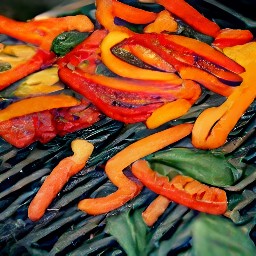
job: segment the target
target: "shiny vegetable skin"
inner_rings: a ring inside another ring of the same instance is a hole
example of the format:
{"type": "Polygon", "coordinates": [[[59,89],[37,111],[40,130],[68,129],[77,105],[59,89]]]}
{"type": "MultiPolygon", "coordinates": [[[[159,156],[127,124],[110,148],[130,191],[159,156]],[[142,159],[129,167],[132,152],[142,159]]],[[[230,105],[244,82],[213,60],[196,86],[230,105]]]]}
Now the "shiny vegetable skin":
{"type": "Polygon", "coordinates": [[[55,18],[51,18],[40,20],[33,20],[25,22],[18,21],[8,18],[4,16],[0,16],[0,33],[5,34],[9,36],[20,40],[29,43],[36,45],[45,50],[50,50],[51,48],[52,42],[56,36],[66,31],[76,30],[82,32],[86,32],[94,30],[94,25],[87,16],[83,15],[77,15],[75,16],[70,16],[55,18]]]}
{"type": "Polygon", "coordinates": [[[13,83],[21,79],[34,72],[39,70],[45,66],[46,66],[52,63],[55,59],[55,55],[52,53],[39,49],[37,49],[37,50],[33,56],[24,63],[22,63],[15,67],[3,72],[0,72],[0,90],[1,90],[7,87],[13,83]]]}
{"type": "Polygon", "coordinates": [[[67,157],[60,161],[58,165],[55,167],[51,173],[46,179],[34,198],[30,204],[28,210],[28,215],[29,219],[33,221],[37,221],[41,218],[52,201],[57,195],[70,178],[77,173],[84,167],[86,163],[93,151],[94,147],[91,143],[81,139],[76,139],[71,143],[72,151],[75,153],[71,156],[67,157]]]}
{"type": "Polygon", "coordinates": [[[60,95],[46,95],[38,96],[30,98],[26,98],[13,103],[9,105],[5,108],[1,110],[0,111],[0,122],[8,120],[17,117],[27,115],[33,113],[40,112],[46,110],[55,109],[53,108],[70,107],[75,106],[80,104],[80,101],[73,97],[68,95],[62,94],[58,94],[60,95]]]}
{"type": "Polygon", "coordinates": [[[113,14],[114,16],[122,19],[131,23],[138,24],[146,24],[151,22],[155,20],[157,16],[157,14],[153,12],[146,11],[142,9],[137,8],[124,3],[120,2],[117,0],[112,0],[112,6],[113,14]]]}
{"type": "Polygon", "coordinates": [[[205,17],[185,1],[183,0],[156,0],[157,3],[164,6],[165,8],[173,14],[180,18],[196,30],[204,34],[214,37],[217,35],[220,28],[217,24],[210,20],[205,17]]]}
{"type": "Polygon", "coordinates": [[[201,91],[199,85],[190,81],[185,81],[181,84],[171,82],[133,80],[131,79],[124,79],[116,77],[108,77],[100,75],[90,74],[82,71],[78,69],[73,71],[66,67],[59,69],[59,76],[62,81],[75,91],[81,94],[87,98],[105,114],[113,119],[121,121],[125,123],[133,123],[145,121],[155,109],[161,106],[165,102],[170,102],[179,98],[184,98],[190,100],[199,95],[201,91]]]}
{"type": "Polygon", "coordinates": [[[117,186],[117,191],[105,197],[92,199],[85,199],[79,202],[78,207],[79,209],[88,213],[94,215],[105,213],[118,208],[136,196],[141,190],[141,186],[136,183],[124,175],[123,170],[135,161],[147,155],[157,151],[189,135],[192,129],[193,125],[186,123],[184,124],[178,125],[165,130],[154,134],[139,140],[130,145],[118,153],[107,162],[105,169],[107,175],[113,184],[117,186]]]}
{"type": "Polygon", "coordinates": [[[210,187],[199,182],[187,176],[177,175],[170,182],[166,176],[161,176],[150,168],[146,160],[139,160],[132,165],[132,173],[147,187],[156,193],[162,195],[175,202],[183,205],[195,210],[211,214],[219,215],[225,213],[227,209],[227,199],[225,191],[214,187],[210,187]]]}

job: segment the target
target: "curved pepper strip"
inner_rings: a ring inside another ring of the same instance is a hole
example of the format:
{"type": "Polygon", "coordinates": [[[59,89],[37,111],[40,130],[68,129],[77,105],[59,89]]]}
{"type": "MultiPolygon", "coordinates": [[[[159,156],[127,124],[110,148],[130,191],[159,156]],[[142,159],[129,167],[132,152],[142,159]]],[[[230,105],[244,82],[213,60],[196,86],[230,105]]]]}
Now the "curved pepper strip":
{"type": "Polygon", "coordinates": [[[256,96],[255,75],[255,63],[251,63],[247,68],[245,73],[242,76],[244,79],[241,85],[235,89],[235,90],[227,99],[223,104],[218,107],[209,108],[205,110],[200,114],[195,123],[192,134],[192,143],[196,148],[205,149],[214,149],[219,147],[223,145],[226,141],[228,135],[235,126],[239,119],[254,100],[256,96]]]}
{"type": "Polygon", "coordinates": [[[116,25],[114,21],[113,6],[113,1],[111,0],[96,0],[96,18],[99,23],[106,29],[109,31],[117,30],[118,31],[122,31],[129,34],[135,34],[131,30],[123,26],[116,25]]]}
{"type": "Polygon", "coordinates": [[[185,137],[190,134],[192,129],[193,125],[188,123],[175,126],[160,132],[154,134],[144,138],[130,145],[118,153],[106,163],[105,170],[107,175],[113,184],[117,186],[117,191],[105,197],[92,199],[85,199],[79,202],[78,207],[80,210],[84,211],[89,214],[94,215],[106,213],[110,211],[118,208],[136,196],[140,191],[142,187],[138,185],[133,181],[129,179],[124,175],[123,170],[135,161],[147,155],[157,151],[185,137]]]}
{"type": "Polygon", "coordinates": [[[185,1],[183,0],[156,0],[157,3],[163,6],[169,11],[173,14],[180,18],[196,30],[204,34],[214,37],[219,33],[220,27],[215,23],[211,21],[205,17],[185,1]]]}
{"type": "Polygon", "coordinates": [[[128,22],[136,24],[146,24],[152,22],[156,19],[157,15],[156,13],[137,8],[123,3],[116,0],[112,0],[112,6],[113,14],[114,16],[122,19],[128,22]]]}
{"type": "Polygon", "coordinates": [[[32,20],[27,22],[17,21],[0,15],[0,33],[5,34],[9,36],[20,40],[29,43],[36,45],[45,50],[50,50],[51,48],[52,42],[55,37],[60,34],[67,31],[76,30],[82,32],[86,32],[94,30],[94,25],[87,16],[83,15],[70,16],[55,18],[51,18],[40,20],[32,20]]]}
{"type": "Polygon", "coordinates": [[[81,170],[82,170],[93,151],[94,147],[91,143],[81,139],[77,139],[71,142],[71,147],[74,154],[61,160],[58,165],[54,168],[50,174],[45,180],[43,184],[40,188],[36,195],[31,202],[28,209],[28,216],[30,220],[34,221],[38,221],[44,214],[47,208],[51,203],[67,182],[69,179],[81,170]]]}
{"type": "Polygon", "coordinates": [[[123,41],[124,39],[129,38],[129,34],[119,31],[112,31],[105,37],[100,46],[102,62],[113,72],[123,77],[138,79],[153,80],[167,80],[180,83],[180,78],[173,73],[169,73],[152,70],[143,69],[130,64],[122,60],[117,57],[111,52],[111,48],[117,44],[123,41]]]}
{"type": "Polygon", "coordinates": [[[34,72],[39,70],[45,66],[50,65],[55,59],[55,55],[52,53],[39,49],[37,49],[36,53],[29,59],[23,63],[22,63],[15,67],[3,72],[0,72],[0,90],[1,90],[7,87],[13,83],[21,79],[34,72]]]}
{"type": "Polygon", "coordinates": [[[132,165],[132,172],[143,184],[154,192],[163,196],[164,196],[170,200],[188,207],[192,209],[211,214],[219,215],[225,213],[227,209],[227,199],[225,191],[218,188],[208,186],[197,181],[192,178],[187,176],[177,175],[170,182],[167,177],[159,175],[158,173],[152,170],[149,166],[148,162],[144,160],[139,160],[132,165]]]}
{"type": "Polygon", "coordinates": [[[190,81],[183,81],[183,83],[177,84],[171,82],[131,80],[121,78],[111,77],[86,73],[78,69],[73,71],[65,67],[59,70],[59,75],[60,79],[75,91],[81,94],[87,98],[105,114],[113,119],[128,123],[132,123],[145,121],[154,110],[162,105],[166,102],[170,102],[179,98],[183,98],[189,100],[196,98],[200,94],[201,90],[199,85],[190,81]]]}

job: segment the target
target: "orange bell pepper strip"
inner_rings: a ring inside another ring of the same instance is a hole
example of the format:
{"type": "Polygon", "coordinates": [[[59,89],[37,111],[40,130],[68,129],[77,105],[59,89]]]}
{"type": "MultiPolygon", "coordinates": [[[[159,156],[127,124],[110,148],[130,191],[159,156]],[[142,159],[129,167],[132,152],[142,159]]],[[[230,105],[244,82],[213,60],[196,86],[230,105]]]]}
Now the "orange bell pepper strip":
{"type": "Polygon", "coordinates": [[[45,50],[50,51],[53,39],[58,35],[66,31],[76,30],[82,32],[88,32],[94,30],[94,25],[87,16],[83,15],[77,15],[75,16],[70,16],[55,18],[50,18],[42,20],[33,20],[26,22],[16,21],[12,19],[2,16],[0,16],[0,33],[4,34],[22,41],[36,45],[45,50]]]}
{"type": "Polygon", "coordinates": [[[205,110],[200,114],[195,123],[192,134],[192,143],[196,148],[205,149],[214,149],[219,147],[223,145],[226,141],[228,135],[235,126],[237,122],[247,109],[254,100],[256,96],[255,75],[255,63],[251,63],[253,64],[248,65],[247,70],[242,76],[244,79],[241,85],[235,89],[235,90],[227,99],[223,104],[218,107],[209,108],[205,110]]]}
{"type": "Polygon", "coordinates": [[[183,0],[170,0],[172,1],[164,0],[156,0],[156,4],[157,3],[165,7],[170,12],[184,21],[193,28],[198,31],[204,34],[214,37],[219,33],[220,27],[215,23],[205,17],[185,1],[183,0]]]}
{"type": "Polygon", "coordinates": [[[175,20],[167,10],[164,10],[159,13],[158,13],[156,18],[153,22],[149,24],[143,29],[144,33],[153,33],[172,32],[176,32],[178,28],[178,24],[175,20]]]}
{"type": "Polygon", "coordinates": [[[175,101],[167,103],[160,107],[155,110],[152,114],[146,121],[146,126],[150,129],[154,129],[165,123],[178,118],[182,116],[188,112],[192,105],[188,100],[184,99],[178,99],[175,101]]]}
{"type": "Polygon", "coordinates": [[[3,72],[0,72],[0,90],[1,90],[7,87],[13,83],[21,79],[34,72],[39,70],[45,66],[49,65],[51,63],[55,60],[55,55],[52,53],[39,49],[38,48],[34,55],[23,63],[20,64],[15,67],[3,72]]]}
{"type": "Polygon", "coordinates": [[[113,1],[111,0],[96,0],[96,18],[99,23],[107,30],[110,31],[117,30],[122,31],[129,34],[135,34],[131,30],[123,26],[116,25],[114,21],[115,15],[114,17],[113,10],[113,1]]]}
{"type": "Polygon", "coordinates": [[[227,209],[227,197],[225,191],[218,188],[208,186],[197,181],[192,178],[187,176],[177,175],[170,181],[166,176],[162,176],[157,173],[150,168],[148,162],[144,160],[139,160],[132,164],[132,172],[143,184],[154,192],[167,198],[179,204],[181,204],[195,210],[211,214],[219,215],[225,213],[227,209]]]}
{"type": "Polygon", "coordinates": [[[142,214],[142,217],[147,226],[151,227],[165,211],[171,202],[171,200],[163,196],[159,195],[156,199],[154,199],[142,214]]]}
{"type": "Polygon", "coordinates": [[[105,213],[118,208],[136,196],[140,192],[141,188],[138,184],[129,179],[124,175],[123,170],[135,161],[147,155],[157,151],[185,137],[190,134],[193,126],[192,124],[186,123],[187,124],[182,124],[151,135],[133,143],[118,153],[107,162],[105,169],[107,175],[113,184],[117,186],[117,191],[105,197],[99,198],[89,199],[85,199],[79,202],[78,207],[80,210],[84,211],[89,214],[94,215],[105,213]]]}
{"type": "Polygon", "coordinates": [[[215,47],[222,49],[226,47],[236,46],[237,45],[241,45],[249,42],[253,40],[253,35],[250,30],[233,29],[228,28],[220,30],[220,31],[212,44],[215,47]]]}
{"type": "Polygon", "coordinates": [[[4,121],[21,116],[52,109],[56,108],[69,107],[75,106],[81,103],[80,102],[80,101],[73,97],[68,95],[60,94],[58,95],[46,95],[23,99],[13,103],[9,105],[5,108],[1,110],[0,111],[0,122],[4,121]]]}
{"type": "Polygon", "coordinates": [[[111,48],[117,44],[123,41],[124,39],[129,38],[129,34],[119,31],[112,31],[105,37],[100,46],[102,62],[113,72],[123,77],[138,79],[151,80],[156,80],[176,82],[180,83],[180,78],[176,74],[163,72],[152,70],[143,69],[130,64],[122,60],[117,57],[111,52],[111,48]]]}
{"type": "Polygon", "coordinates": [[[61,190],[71,177],[83,169],[87,161],[93,152],[94,146],[90,143],[84,140],[80,139],[76,139],[71,143],[71,147],[74,154],[71,156],[67,157],[60,161],[58,165],[54,168],[50,174],[46,179],[39,190],[36,195],[31,202],[28,209],[28,216],[30,220],[34,221],[38,221],[44,214],[46,210],[51,203],[61,190]]]}
{"type": "Polygon", "coordinates": [[[118,1],[119,0],[112,0],[112,6],[113,14],[114,16],[122,19],[128,22],[136,24],[146,24],[152,22],[156,19],[157,15],[156,13],[137,8],[123,3],[118,1]]]}

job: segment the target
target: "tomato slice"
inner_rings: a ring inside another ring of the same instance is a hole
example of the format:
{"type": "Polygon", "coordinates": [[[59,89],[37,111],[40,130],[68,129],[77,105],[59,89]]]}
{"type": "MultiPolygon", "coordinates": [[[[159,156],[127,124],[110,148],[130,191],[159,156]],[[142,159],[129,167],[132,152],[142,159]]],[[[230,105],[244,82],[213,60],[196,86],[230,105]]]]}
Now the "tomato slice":
{"type": "Polygon", "coordinates": [[[137,160],[132,166],[132,173],[147,187],[156,193],[162,195],[175,202],[183,205],[195,210],[211,214],[215,214],[217,215],[226,213],[227,207],[227,201],[226,192],[218,188],[208,186],[197,181],[190,177],[186,176],[178,175],[170,181],[167,177],[159,175],[158,173],[152,170],[149,166],[148,162],[144,160],[137,160]]]}

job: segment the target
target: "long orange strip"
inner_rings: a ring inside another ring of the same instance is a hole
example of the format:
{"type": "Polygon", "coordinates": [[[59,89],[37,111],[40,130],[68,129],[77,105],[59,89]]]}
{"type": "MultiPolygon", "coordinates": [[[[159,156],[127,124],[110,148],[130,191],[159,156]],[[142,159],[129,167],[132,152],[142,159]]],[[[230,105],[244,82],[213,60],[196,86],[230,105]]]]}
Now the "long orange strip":
{"type": "Polygon", "coordinates": [[[107,175],[113,184],[117,186],[117,191],[105,197],[92,199],[85,199],[79,202],[78,207],[80,210],[84,211],[89,214],[94,215],[106,213],[110,211],[118,208],[136,196],[140,191],[141,187],[131,180],[124,175],[123,170],[135,161],[159,150],[185,137],[190,134],[193,126],[194,125],[187,123],[176,126],[154,134],[135,142],[127,147],[123,150],[118,153],[112,158],[107,162],[105,169],[107,175]]]}

